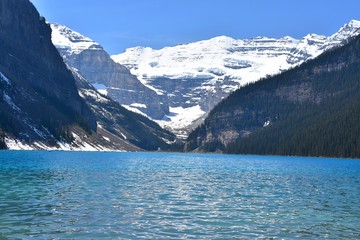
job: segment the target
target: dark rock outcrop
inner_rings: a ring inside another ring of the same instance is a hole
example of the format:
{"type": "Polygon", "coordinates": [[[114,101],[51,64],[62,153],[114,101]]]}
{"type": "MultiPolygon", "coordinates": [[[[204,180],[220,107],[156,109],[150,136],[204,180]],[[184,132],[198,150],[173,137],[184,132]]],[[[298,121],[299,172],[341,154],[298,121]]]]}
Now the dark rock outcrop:
{"type": "Polygon", "coordinates": [[[9,0],[2,0],[0,3],[0,47],[0,64],[4,73],[12,76],[19,81],[24,81],[37,91],[61,105],[64,105],[76,115],[81,116],[88,127],[93,130],[97,129],[95,119],[90,110],[84,102],[79,96],[71,73],[66,67],[55,48],[51,43],[51,28],[46,24],[45,19],[41,17],[32,4],[27,0],[19,0],[15,1],[9,0]]]}
{"type": "MultiPolygon", "coordinates": [[[[161,128],[158,124],[139,114],[130,111],[121,106],[119,103],[108,97],[97,92],[95,88],[80,74],[78,70],[72,69],[80,93],[82,97],[91,108],[95,115],[99,126],[99,130],[105,131],[112,136],[127,142],[142,149],[152,151],[161,149],[162,150],[169,150],[170,144],[175,142],[175,137],[172,133],[161,128]]],[[[109,138],[105,136],[105,139],[109,138]]]]}
{"type": "Polygon", "coordinates": [[[51,28],[39,14],[29,0],[0,0],[0,7],[0,145],[0,149],[8,148],[13,149],[43,149],[84,150],[116,150],[133,151],[165,149],[169,142],[175,139],[174,135],[162,129],[155,123],[144,117],[128,111],[112,100],[101,96],[85,79],[69,70],[51,40],[51,28]]]}

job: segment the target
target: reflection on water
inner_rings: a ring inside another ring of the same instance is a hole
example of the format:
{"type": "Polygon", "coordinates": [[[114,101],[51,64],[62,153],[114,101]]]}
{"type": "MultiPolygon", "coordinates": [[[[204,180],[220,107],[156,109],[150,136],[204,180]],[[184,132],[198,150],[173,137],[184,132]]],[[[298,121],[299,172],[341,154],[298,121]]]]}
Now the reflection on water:
{"type": "Polygon", "coordinates": [[[80,153],[58,152],[0,152],[0,238],[37,239],[89,238],[122,239],[163,239],[266,238],[331,238],[335,239],[348,238],[353,239],[360,236],[360,161],[302,158],[213,155],[147,153],[80,153]]]}

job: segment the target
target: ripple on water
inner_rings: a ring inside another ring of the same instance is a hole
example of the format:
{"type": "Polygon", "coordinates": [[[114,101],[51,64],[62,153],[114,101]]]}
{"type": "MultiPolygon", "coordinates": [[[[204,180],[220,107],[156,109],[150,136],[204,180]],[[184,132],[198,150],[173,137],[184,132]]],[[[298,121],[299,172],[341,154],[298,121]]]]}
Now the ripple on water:
{"type": "Polygon", "coordinates": [[[360,237],[360,163],[356,161],[308,158],[176,154],[150,153],[90,153],[44,152],[0,152],[0,238],[29,239],[83,238],[106,239],[177,239],[280,238],[313,238],[354,239],[360,237]]]}

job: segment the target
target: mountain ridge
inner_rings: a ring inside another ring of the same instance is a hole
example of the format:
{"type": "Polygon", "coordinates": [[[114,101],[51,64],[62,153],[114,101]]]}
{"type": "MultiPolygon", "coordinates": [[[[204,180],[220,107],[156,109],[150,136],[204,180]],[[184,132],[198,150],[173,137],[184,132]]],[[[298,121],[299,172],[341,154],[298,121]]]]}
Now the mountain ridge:
{"type": "MultiPolygon", "coordinates": [[[[127,67],[143,84],[156,89],[160,94],[168,96],[170,111],[169,119],[175,119],[170,114],[177,115],[177,119],[186,119],[192,129],[191,122],[204,117],[221,100],[240,87],[270,75],[274,75],[296,66],[309,59],[313,58],[334,47],[346,43],[347,39],[360,34],[360,21],[353,20],[339,29],[336,33],[328,37],[314,34],[309,34],[300,40],[287,36],[281,38],[257,37],[246,39],[236,39],[225,36],[219,36],[211,39],[154,50],[148,47],[137,47],[126,49],[123,53],[111,56],[115,61],[127,67]],[[196,106],[200,106],[200,110],[192,111],[196,106]],[[194,113],[187,118],[189,110],[194,113]],[[183,111],[173,111],[181,107],[183,111]]],[[[158,121],[161,125],[177,131],[183,131],[184,127],[178,121],[158,121]]],[[[183,136],[187,135],[189,128],[183,132],[183,136]]]]}
{"type": "MultiPolygon", "coordinates": [[[[285,36],[281,38],[257,37],[246,39],[236,39],[225,36],[220,36],[207,40],[167,47],[157,50],[140,46],[126,49],[123,53],[111,56],[112,60],[128,70],[127,78],[133,78],[132,82],[136,82],[136,87],[125,88],[121,91],[135,92],[139,89],[148,89],[145,91],[141,90],[141,96],[148,96],[140,98],[131,97],[123,98],[114,98],[114,94],[111,96],[127,109],[143,114],[154,120],[163,127],[172,131],[179,137],[185,139],[190,131],[196,127],[206,116],[214,106],[240,87],[268,76],[277,74],[311,59],[332,48],[346,43],[347,39],[359,34],[360,21],[352,20],[330,36],[309,34],[301,39],[295,39],[289,36],[285,36]]],[[[117,83],[113,81],[109,82],[104,81],[102,85],[102,91],[111,90],[117,83]]],[[[62,54],[65,61],[70,57],[66,54],[62,54]]],[[[76,69],[78,64],[68,64],[76,69]]],[[[61,50],[60,44],[54,43],[61,50]]]]}
{"type": "Polygon", "coordinates": [[[239,89],[215,107],[209,114],[204,123],[192,132],[187,140],[186,151],[223,151],[227,153],[313,156],[344,157],[360,158],[360,141],[358,133],[359,127],[358,121],[360,114],[358,106],[360,102],[359,86],[360,80],[360,36],[356,36],[346,44],[330,50],[319,56],[281,74],[264,79],[239,89]]]}

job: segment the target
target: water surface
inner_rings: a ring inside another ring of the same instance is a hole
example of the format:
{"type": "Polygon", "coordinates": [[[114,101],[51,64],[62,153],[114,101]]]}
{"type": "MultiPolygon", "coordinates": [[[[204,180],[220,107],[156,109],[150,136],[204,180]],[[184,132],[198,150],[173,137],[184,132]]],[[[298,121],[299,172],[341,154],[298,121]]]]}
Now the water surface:
{"type": "Polygon", "coordinates": [[[233,155],[209,155],[158,153],[103,153],[0,151],[0,239],[200,239],[290,239],[294,238],[307,239],[355,239],[360,237],[360,161],[355,160],[315,158],[268,157],[233,155]]]}

